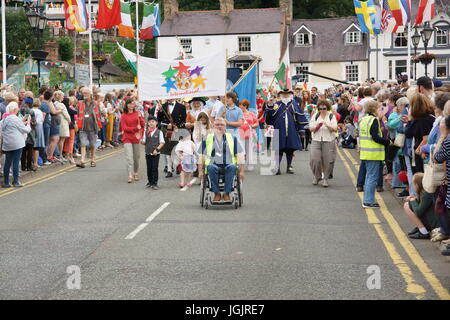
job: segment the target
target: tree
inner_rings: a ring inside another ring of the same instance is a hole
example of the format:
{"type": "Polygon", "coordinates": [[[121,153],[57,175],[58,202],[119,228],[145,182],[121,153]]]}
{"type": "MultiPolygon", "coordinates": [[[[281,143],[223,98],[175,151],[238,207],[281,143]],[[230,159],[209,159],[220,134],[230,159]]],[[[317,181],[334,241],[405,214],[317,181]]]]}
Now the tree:
{"type": "Polygon", "coordinates": [[[49,80],[49,87],[52,88],[53,88],[58,85],[63,84],[63,83],[67,78],[67,74],[64,72],[59,72],[58,68],[52,68],[50,69],[49,80]]]}
{"type": "Polygon", "coordinates": [[[68,37],[63,37],[58,40],[59,47],[60,60],[65,61],[69,62],[73,57],[74,55],[74,46],[71,39],[68,37]]]}

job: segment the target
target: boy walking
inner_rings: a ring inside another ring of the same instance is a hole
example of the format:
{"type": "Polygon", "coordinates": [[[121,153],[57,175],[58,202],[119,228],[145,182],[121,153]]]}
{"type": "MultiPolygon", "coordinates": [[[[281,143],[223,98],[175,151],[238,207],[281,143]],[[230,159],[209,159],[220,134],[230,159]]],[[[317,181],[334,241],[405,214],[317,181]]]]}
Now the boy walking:
{"type": "Polygon", "coordinates": [[[157,127],[158,122],[155,116],[149,115],[148,118],[146,131],[145,132],[143,144],[145,144],[145,151],[146,157],[148,184],[145,186],[149,188],[151,187],[154,190],[158,190],[158,169],[159,165],[160,151],[163,146],[165,142],[163,134],[157,127]]]}

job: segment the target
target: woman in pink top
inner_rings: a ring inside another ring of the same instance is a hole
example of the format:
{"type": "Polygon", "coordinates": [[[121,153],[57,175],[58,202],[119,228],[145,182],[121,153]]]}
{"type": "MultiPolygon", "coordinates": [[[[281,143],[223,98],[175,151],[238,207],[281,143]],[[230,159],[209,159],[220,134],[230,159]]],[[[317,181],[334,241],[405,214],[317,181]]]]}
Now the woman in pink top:
{"type": "Polygon", "coordinates": [[[144,120],[139,111],[136,111],[136,102],[132,99],[127,99],[125,103],[124,112],[121,117],[120,122],[120,131],[122,134],[122,140],[126,157],[128,177],[128,183],[139,180],[140,144],[143,136],[144,126],[144,120]]]}
{"type": "Polygon", "coordinates": [[[258,125],[258,120],[255,114],[247,109],[250,104],[248,100],[244,99],[240,101],[239,106],[243,112],[244,118],[243,122],[239,129],[240,137],[240,142],[245,151],[246,165],[247,170],[252,171],[255,163],[254,158],[254,151],[253,140],[255,136],[255,130],[258,125]]]}

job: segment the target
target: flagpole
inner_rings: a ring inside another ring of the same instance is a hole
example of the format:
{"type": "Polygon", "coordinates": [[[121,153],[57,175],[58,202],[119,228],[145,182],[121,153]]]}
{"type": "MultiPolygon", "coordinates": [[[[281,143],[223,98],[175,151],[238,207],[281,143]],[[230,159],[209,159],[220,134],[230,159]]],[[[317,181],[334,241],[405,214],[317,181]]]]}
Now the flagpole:
{"type": "MultiPolygon", "coordinates": [[[[93,78],[92,51],[92,39],[91,20],[92,13],[91,6],[91,0],[88,0],[88,9],[89,13],[88,22],[88,28],[89,32],[88,36],[89,42],[89,82],[90,80],[89,86],[92,90],[93,88],[93,78]]],[[[100,77],[100,73],[98,76],[100,77]]]]}
{"type": "Polygon", "coordinates": [[[139,23],[138,25],[139,19],[139,12],[138,8],[139,4],[139,0],[136,0],[136,72],[137,86],[137,90],[138,102],[139,100],[139,69],[138,65],[139,55],[140,54],[139,49],[139,23]]]}
{"type": "Polygon", "coordinates": [[[384,71],[385,67],[384,62],[384,53],[385,37],[385,33],[383,33],[382,36],[381,53],[381,67],[382,65],[381,72],[381,79],[382,81],[385,80],[385,73],[384,71]]]}
{"type": "Polygon", "coordinates": [[[408,23],[408,39],[407,43],[408,47],[408,51],[407,68],[407,76],[408,84],[409,84],[411,72],[411,37],[410,20],[408,23]]]}
{"type": "Polygon", "coordinates": [[[1,16],[2,22],[2,65],[3,73],[2,71],[3,78],[2,76],[3,85],[6,85],[7,77],[7,72],[6,67],[7,69],[6,60],[6,32],[5,11],[5,0],[1,0],[1,12],[2,18],[1,16]]]}
{"type": "Polygon", "coordinates": [[[379,79],[379,54],[378,50],[379,52],[378,38],[378,34],[375,35],[376,39],[376,81],[380,80],[379,79]]]}

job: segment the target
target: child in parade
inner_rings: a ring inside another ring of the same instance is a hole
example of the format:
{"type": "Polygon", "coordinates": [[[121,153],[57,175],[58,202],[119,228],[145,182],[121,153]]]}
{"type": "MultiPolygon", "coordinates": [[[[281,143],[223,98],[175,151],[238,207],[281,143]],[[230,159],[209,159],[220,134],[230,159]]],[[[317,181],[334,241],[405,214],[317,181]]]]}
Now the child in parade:
{"type": "Polygon", "coordinates": [[[162,133],[157,127],[158,122],[155,116],[149,115],[147,121],[147,125],[142,143],[145,145],[145,149],[148,181],[146,187],[151,188],[154,190],[158,190],[158,172],[160,153],[161,148],[163,147],[165,142],[164,137],[162,133]]]}
{"type": "Polygon", "coordinates": [[[179,187],[182,188],[186,186],[191,187],[192,185],[190,181],[192,174],[196,171],[197,167],[197,163],[196,158],[197,154],[195,148],[195,143],[191,140],[191,136],[187,130],[182,134],[182,139],[178,143],[175,149],[176,154],[181,165],[181,169],[182,169],[180,177],[181,181],[179,187]]]}

